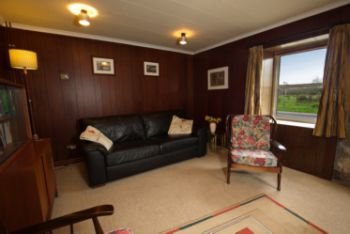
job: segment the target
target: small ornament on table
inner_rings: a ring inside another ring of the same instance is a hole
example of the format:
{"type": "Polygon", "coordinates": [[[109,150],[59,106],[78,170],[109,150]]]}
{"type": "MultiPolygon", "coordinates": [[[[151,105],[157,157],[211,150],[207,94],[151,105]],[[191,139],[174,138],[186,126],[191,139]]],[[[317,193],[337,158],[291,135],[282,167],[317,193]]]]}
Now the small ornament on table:
{"type": "Polygon", "coordinates": [[[209,122],[209,126],[210,132],[213,136],[215,134],[217,126],[218,123],[221,122],[221,118],[219,117],[214,117],[206,115],[205,118],[206,121],[209,122]]]}

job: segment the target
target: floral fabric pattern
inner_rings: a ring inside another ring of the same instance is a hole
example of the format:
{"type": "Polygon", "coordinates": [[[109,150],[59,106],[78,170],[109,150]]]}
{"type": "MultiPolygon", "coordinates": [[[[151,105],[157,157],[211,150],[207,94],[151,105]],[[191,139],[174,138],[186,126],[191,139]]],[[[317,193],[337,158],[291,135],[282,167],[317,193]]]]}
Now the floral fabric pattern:
{"type": "Polygon", "coordinates": [[[268,116],[254,115],[237,115],[232,118],[231,129],[232,133],[231,142],[233,148],[254,150],[258,149],[263,150],[270,150],[270,119],[268,116]]]}
{"type": "Polygon", "coordinates": [[[264,150],[250,150],[235,149],[231,150],[231,157],[233,162],[240,164],[248,165],[252,166],[271,167],[276,167],[277,165],[277,159],[272,152],[264,150]]]}

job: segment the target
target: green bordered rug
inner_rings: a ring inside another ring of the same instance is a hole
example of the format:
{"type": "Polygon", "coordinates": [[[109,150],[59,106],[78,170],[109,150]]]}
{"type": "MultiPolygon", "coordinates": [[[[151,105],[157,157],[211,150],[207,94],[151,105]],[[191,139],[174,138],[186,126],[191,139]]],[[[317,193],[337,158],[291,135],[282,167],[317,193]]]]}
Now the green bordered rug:
{"type": "Polygon", "coordinates": [[[212,213],[212,214],[202,217],[196,220],[174,228],[162,233],[167,234],[237,234],[270,233],[327,233],[327,232],[284,206],[270,197],[264,194],[261,194],[253,198],[212,213]]]}

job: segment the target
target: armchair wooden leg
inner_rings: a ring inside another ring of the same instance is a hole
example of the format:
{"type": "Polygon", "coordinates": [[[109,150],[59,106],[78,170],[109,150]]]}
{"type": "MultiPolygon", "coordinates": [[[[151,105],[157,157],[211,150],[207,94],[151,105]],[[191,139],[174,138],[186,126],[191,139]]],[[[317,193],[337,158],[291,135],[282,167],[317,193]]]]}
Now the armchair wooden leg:
{"type": "Polygon", "coordinates": [[[231,170],[231,163],[230,156],[228,156],[227,165],[227,184],[230,184],[230,180],[231,170]]]}
{"type": "Polygon", "coordinates": [[[278,173],[277,178],[277,190],[280,191],[281,187],[281,173],[278,173]]]}
{"type": "Polygon", "coordinates": [[[230,184],[230,177],[231,171],[230,170],[230,166],[228,166],[227,169],[227,184],[230,184]]]}

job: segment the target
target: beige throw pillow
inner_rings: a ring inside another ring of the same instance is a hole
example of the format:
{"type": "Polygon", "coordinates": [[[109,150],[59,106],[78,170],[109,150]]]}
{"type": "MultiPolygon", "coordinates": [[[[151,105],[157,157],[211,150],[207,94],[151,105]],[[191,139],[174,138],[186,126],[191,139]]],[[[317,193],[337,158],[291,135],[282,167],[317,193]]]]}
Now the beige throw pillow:
{"type": "Polygon", "coordinates": [[[84,132],[81,133],[80,138],[80,139],[94,142],[98,143],[102,145],[108,150],[112,147],[113,143],[112,141],[101,132],[97,129],[89,125],[84,132]]]}
{"type": "Polygon", "coordinates": [[[174,115],[172,118],[171,124],[168,133],[168,135],[188,135],[192,133],[193,120],[189,120],[180,118],[174,115]]]}

